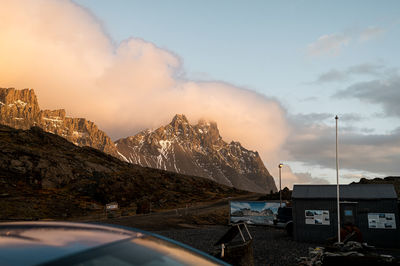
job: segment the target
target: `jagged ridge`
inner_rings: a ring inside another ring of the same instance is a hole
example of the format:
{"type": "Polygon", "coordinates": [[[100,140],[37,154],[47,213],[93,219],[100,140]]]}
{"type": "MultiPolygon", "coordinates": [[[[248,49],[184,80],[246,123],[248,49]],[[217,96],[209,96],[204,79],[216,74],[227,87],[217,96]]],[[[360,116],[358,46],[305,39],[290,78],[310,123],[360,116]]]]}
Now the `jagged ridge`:
{"type": "Polygon", "coordinates": [[[0,88],[0,124],[7,125],[19,129],[28,129],[33,126],[37,126],[46,131],[63,137],[75,144],[81,146],[89,146],[100,150],[119,158],[115,145],[112,141],[103,131],[99,130],[94,123],[83,118],[74,118],[66,117],[66,113],[64,109],[54,110],[40,110],[36,95],[33,89],[16,90],[13,88],[0,88]]]}
{"type": "Polygon", "coordinates": [[[243,148],[239,142],[226,143],[221,137],[216,123],[212,122],[201,121],[196,125],[191,125],[184,115],[176,115],[170,124],[161,127],[153,131],[147,130],[130,137],[116,141],[116,144],[119,154],[128,162],[144,166],[209,178],[223,184],[250,191],[266,193],[264,192],[276,191],[276,187],[273,179],[264,165],[258,153],[243,148]]]}

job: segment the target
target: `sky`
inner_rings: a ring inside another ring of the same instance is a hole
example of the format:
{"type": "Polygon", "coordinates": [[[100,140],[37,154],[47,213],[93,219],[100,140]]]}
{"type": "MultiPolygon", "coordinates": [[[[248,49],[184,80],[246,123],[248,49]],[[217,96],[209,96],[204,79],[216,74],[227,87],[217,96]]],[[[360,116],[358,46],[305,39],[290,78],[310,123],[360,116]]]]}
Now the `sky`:
{"type": "Polygon", "coordinates": [[[114,140],[131,135],[148,128],[156,128],[169,122],[176,113],[184,113],[192,124],[203,118],[216,121],[224,141],[240,141],[246,148],[258,151],[268,169],[277,181],[279,162],[283,163],[282,184],[289,187],[297,183],[335,183],[335,115],[338,115],[340,181],[346,183],[365,178],[399,175],[400,169],[400,52],[400,1],[234,1],[206,1],[62,0],[0,0],[0,74],[0,87],[35,88],[41,107],[50,109],[65,108],[68,114],[75,117],[85,117],[93,121],[114,140]]]}

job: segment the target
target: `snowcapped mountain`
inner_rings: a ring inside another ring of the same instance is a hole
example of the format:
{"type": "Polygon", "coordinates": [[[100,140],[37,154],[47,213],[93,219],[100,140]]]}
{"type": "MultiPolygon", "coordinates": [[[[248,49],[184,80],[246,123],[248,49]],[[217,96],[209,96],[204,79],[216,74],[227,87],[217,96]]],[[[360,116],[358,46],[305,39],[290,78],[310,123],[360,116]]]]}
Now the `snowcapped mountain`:
{"type": "Polygon", "coordinates": [[[76,145],[81,146],[89,146],[97,149],[112,155],[118,157],[117,151],[113,142],[103,131],[99,130],[94,123],[83,118],[73,118],[67,117],[64,109],[54,110],[40,110],[36,95],[33,89],[16,90],[13,88],[0,88],[0,124],[6,125],[18,129],[28,129],[33,126],[38,126],[47,132],[53,133],[65,138],[76,145]]]}
{"type": "Polygon", "coordinates": [[[116,141],[116,146],[119,154],[125,161],[143,166],[162,169],[183,174],[199,176],[208,178],[222,184],[245,190],[264,193],[277,190],[273,179],[264,165],[258,153],[246,149],[238,142],[227,143],[222,140],[216,123],[212,122],[201,121],[196,125],[190,125],[187,119],[184,115],[176,115],[170,124],[161,127],[153,131],[147,130],[130,137],[116,141]]]}

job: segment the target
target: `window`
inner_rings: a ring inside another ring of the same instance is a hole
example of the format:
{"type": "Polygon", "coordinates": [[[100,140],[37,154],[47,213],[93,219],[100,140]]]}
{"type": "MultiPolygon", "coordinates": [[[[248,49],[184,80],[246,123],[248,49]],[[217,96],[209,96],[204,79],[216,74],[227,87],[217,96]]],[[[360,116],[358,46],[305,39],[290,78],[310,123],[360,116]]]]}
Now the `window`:
{"type": "Polygon", "coordinates": [[[347,216],[353,216],[353,214],[352,210],[344,210],[344,215],[347,216]]]}

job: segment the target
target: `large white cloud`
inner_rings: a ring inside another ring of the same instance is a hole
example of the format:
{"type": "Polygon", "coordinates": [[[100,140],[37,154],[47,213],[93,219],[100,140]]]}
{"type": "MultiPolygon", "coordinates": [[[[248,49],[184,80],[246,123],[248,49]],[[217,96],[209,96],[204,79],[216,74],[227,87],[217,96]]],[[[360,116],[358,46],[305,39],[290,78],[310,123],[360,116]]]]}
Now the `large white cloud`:
{"type": "Polygon", "coordinates": [[[138,38],[129,38],[116,46],[104,32],[100,22],[84,9],[71,1],[35,0],[2,0],[0,11],[0,87],[35,88],[42,108],[65,108],[70,116],[85,117],[95,122],[114,139],[134,134],[139,130],[156,127],[169,122],[175,113],[185,113],[193,124],[200,118],[214,120],[218,123],[224,140],[238,140],[247,148],[259,151],[263,159],[273,165],[278,162],[280,148],[286,140],[288,133],[285,111],[277,101],[254,92],[221,82],[192,82],[179,77],[183,71],[180,58],[173,53],[138,38]]]}

